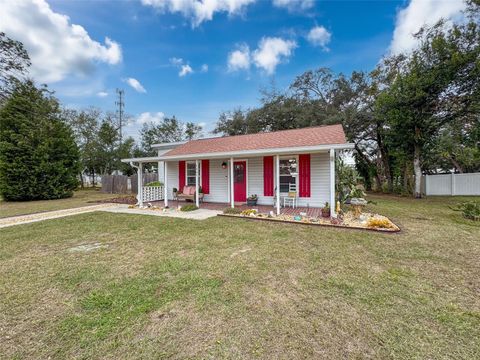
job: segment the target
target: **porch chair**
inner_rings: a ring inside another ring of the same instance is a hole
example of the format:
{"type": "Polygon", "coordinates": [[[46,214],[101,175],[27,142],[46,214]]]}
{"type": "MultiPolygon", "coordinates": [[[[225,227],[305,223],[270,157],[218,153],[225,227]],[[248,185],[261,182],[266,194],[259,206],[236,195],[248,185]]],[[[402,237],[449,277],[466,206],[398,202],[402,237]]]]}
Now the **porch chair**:
{"type": "Polygon", "coordinates": [[[283,206],[285,207],[288,205],[293,207],[294,209],[297,205],[297,189],[296,184],[292,183],[289,184],[289,189],[288,194],[287,196],[283,198],[284,202],[283,206]]]}

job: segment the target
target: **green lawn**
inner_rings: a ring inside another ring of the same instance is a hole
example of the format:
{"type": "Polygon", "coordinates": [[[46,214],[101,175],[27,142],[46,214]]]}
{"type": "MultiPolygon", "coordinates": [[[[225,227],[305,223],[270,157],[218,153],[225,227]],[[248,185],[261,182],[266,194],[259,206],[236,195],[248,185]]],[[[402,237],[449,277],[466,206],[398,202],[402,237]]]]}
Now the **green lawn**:
{"type": "Polygon", "coordinates": [[[65,209],[92,205],[90,202],[109,198],[118,196],[120,195],[102,193],[97,189],[89,189],[87,190],[80,190],[75,192],[73,197],[64,199],[54,200],[29,201],[23,202],[9,202],[0,200],[0,218],[36,213],[40,212],[65,209]]]}
{"type": "Polygon", "coordinates": [[[390,216],[403,229],[397,235],[221,218],[199,221],[110,213],[92,213],[2,229],[0,235],[0,358],[48,358],[221,358],[233,359],[256,358],[295,359],[313,358],[444,359],[480,359],[480,225],[463,219],[449,208],[458,198],[431,198],[427,200],[371,196],[378,203],[371,210],[390,216]],[[99,242],[109,246],[87,252],[70,252],[72,246],[99,242]]]}

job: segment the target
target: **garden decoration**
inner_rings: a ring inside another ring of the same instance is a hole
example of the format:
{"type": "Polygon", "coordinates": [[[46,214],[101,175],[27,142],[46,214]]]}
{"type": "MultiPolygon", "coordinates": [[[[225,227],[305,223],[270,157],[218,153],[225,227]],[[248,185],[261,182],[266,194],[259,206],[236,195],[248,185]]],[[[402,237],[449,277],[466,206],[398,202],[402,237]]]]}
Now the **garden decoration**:
{"type": "Polygon", "coordinates": [[[329,216],[330,218],[330,206],[328,202],[326,202],[324,207],[321,210],[322,217],[328,218],[329,216]]]}
{"type": "Polygon", "coordinates": [[[354,216],[355,218],[359,218],[362,213],[363,209],[367,204],[367,202],[365,199],[361,198],[352,198],[350,202],[350,204],[353,208],[354,216]]]}
{"type": "Polygon", "coordinates": [[[247,199],[247,205],[250,206],[256,206],[257,204],[258,199],[258,195],[257,194],[254,194],[250,195],[247,199]]]}

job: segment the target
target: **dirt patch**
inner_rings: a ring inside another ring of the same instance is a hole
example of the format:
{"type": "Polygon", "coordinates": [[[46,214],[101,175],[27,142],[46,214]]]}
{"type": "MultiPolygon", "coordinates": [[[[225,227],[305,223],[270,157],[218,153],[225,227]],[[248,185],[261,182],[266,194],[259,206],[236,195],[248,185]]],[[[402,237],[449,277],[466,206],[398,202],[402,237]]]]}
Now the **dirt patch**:
{"type": "Polygon", "coordinates": [[[96,201],[92,201],[92,202],[99,203],[111,203],[124,204],[135,205],[137,202],[137,200],[135,196],[131,195],[127,196],[122,196],[109,199],[104,199],[96,201]]]}
{"type": "Polygon", "coordinates": [[[87,252],[103,248],[107,248],[110,246],[107,244],[100,243],[96,242],[98,243],[84,244],[69,248],[68,251],[71,252],[87,252]]]}
{"type": "Polygon", "coordinates": [[[251,248],[246,248],[233,252],[230,256],[231,258],[235,257],[241,254],[246,252],[251,251],[251,248]]]}

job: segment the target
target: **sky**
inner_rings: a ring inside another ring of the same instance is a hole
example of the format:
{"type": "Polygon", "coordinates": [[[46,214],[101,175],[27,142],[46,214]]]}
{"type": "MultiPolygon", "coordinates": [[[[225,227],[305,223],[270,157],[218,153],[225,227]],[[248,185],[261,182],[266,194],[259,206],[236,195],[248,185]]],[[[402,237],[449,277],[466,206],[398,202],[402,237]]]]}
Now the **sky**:
{"type": "Polygon", "coordinates": [[[213,129],[221,111],[259,106],[260,90],[274,86],[283,90],[299,75],[308,70],[324,66],[348,75],[353,70],[371,71],[384,55],[411,50],[415,45],[413,34],[425,23],[432,24],[441,18],[454,19],[460,16],[465,4],[460,0],[362,1],[268,0],[132,0],[114,1],[0,0],[0,30],[12,38],[23,42],[32,59],[31,76],[39,83],[46,83],[66,107],[79,109],[94,106],[106,111],[115,111],[116,88],[125,90],[125,111],[132,117],[123,132],[136,138],[143,123],[160,121],[165,116],[175,116],[182,121],[200,124],[207,134],[213,129]]]}

